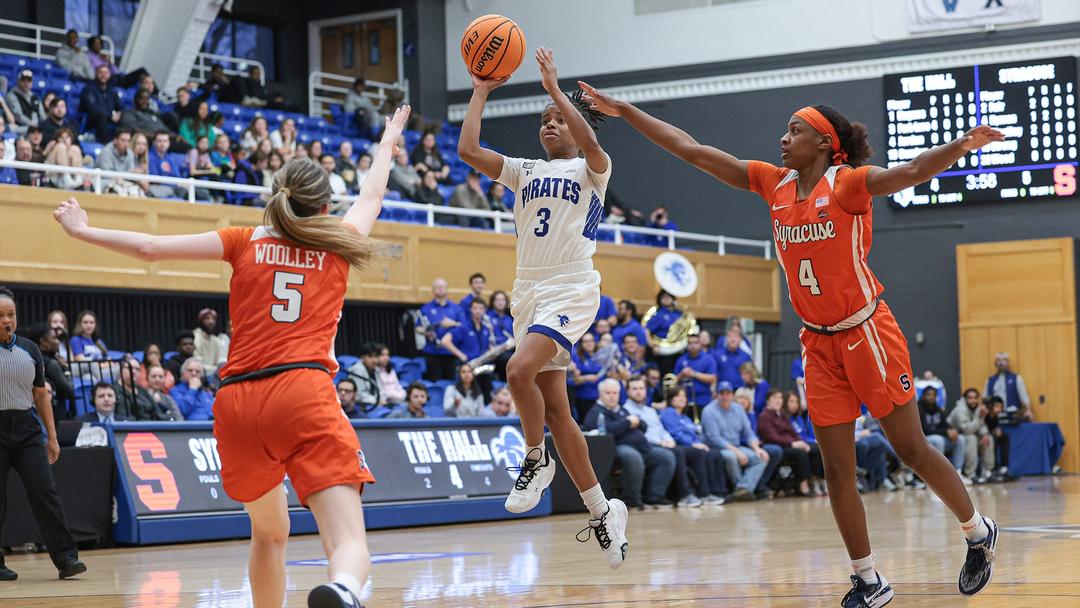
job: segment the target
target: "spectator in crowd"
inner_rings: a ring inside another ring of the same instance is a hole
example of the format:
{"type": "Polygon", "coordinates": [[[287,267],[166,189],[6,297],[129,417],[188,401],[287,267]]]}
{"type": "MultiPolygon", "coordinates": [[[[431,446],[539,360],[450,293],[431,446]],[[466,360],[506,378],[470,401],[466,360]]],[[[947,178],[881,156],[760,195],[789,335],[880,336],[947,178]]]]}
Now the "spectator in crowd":
{"type": "Polygon", "coordinates": [[[382,121],[382,117],[370,99],[363,94],[366,88],[366,81],[362,78],[357,78],[354,82],[352,89],[346,93],[343,106],[345,114],[351,117],[362,133],[373,139],[378,132],[382,121]]]}
{"type": "Polygon", "coordinates": [[[171,111],[161,116],[162,120],[171,132],[178,133],[182,122],[186,119],[193,118],[197,115],[198,107],[198,100],[195,100],[191,91],[186,87],[182,86],[177,89],[176,94],[176,101],[172,106],[171,111]]]}
{"type": "Polygon", "coordinates": [[[357,189],[362,187],[370,171],[372,162],[372,156],[367,153],[362,153],[357,161],[356,170],[356,185],[357,189]]]}
{"type": "Polygon", "coordinates": [[[149,174],[149,156],[150,144],[148,134],[140,131],[136,131],[132,134],[131,143],[131,148],[135,158],[135,172],[149,174]]]}
{"type": "Polygon", "coordinates": [[[678,445],[678,449],[686,451],[695,450],[704,454],[705,472],[695,471],[697,495],[706,506],[723,505],[726,501],[727,485],[724,460],[721,452],[709,448],[693,420],[687,412],[688,398],[686,388],[678,387],[669,399],[653,403],[653,407],[658,409],[661,423],[678,445]]]}
{"type": "MultiPolygon", "coordinates": [[[[15,159],[24,162],[43,162],[44,158],[36,159],[33,147],[29,140],[24,137],[20,137],[15,143],[16,155],[15,159]]],[[[30,186],[39,186],[43,176],[43,172],[30,169],[16,169],[15,171],[17,180],[19,185],[30,186]]]]}
{"type": "Polygon", "coordinates": [[[426,340],[422,353],[426,362],[425,377],[430,380],[448,379],[453,377],[457,359],[439,342],[452,329],[465,322],[460,306],[447,297],[447,283],[441,276],[434,280],[432,285],[433,299],[421,307],[416,327],[416,333],[423,335],[426,340]]]}
{"type": "Polygon", "coordinates": [[[469,293],[464,296],[460,302],[460,306],[463,314],[467,317],[469,313],[472,301],[478,299],[484,302],[483,292],[486,286],[486,278],[481,272],[475,272],[470,275],[468,280],[469,286],[469,293]]]}
{"type": "Polygon", "coordinates": [[[869,415],[865,415],[858,418],[855,425],[855,447],[857,467],[865,471],[866,479],[865,485],[862,489],[866,491],[876,491],[885,483],[891,483],[888,478],[888,454],[891,449],[882,436],[871,431],[866,425],[869,415]]]}
{"type": "Polygon", "coordinates": [[[176,354],[169,359],[163,362],[163,367],[167,370],[177,379],[181,379],[181,369],[186,360],[194,356],[195,350],[195,344],[193,332],[189,330],[179,331],[175,338],[175,343],[176,354]]]}
{"type": "Polygon", "coordinates": [[[109,141],[110,132],[119,122],[123,110],[117,89],[109,84],[111,73],[107,66],[100,66],[96,69],[94,82],[86,85],[81,92],[79,111],[87,117],[87,128],[91,129],[99,142],[109,141]]]}
{"type": "Polygon", "coordinates": [[[339,154],[335,159],[336,171],[344,181],[350,192],[354,192],[358,191],[359,187],[357,179],[356,166],[353,157],[353,152],[352,143],[348,140],[342,140],[339,146],[339,154]]]}
{"type": "Polygon", "coordinates": [[[642,374],[646,378],[647,390],[651,396],[652,403],[656,403],[667,400],[670,396],[666,391],[661,382],[661,376],[657,367],[651,363],[647,363],[642,374]]]}
{"type": "MultiPolygon", "coordinates": [[[[513,319],[509,313],[509,297],[506,292],[498,290],[493,292],[489,300],[488,312],[493,338],[493,345],[502,345],[507,342],[514,339],[513,328],[513,319]]],[[[511,356],[515,352],[513,348],[509,348],[496,357],[494,361],[497,376],[505,381],[506,377],[505,368],[511,356]]]]}
{"type": "Polygon", "coordinates": [[[214,93],[222,101],[229,101],[229,97],[228,93],[231,88],[231,83],[229,78],[225,73],[222,65],[218,64],[213,64],[202,88],[208,93],[214,93]]]}
{"type": "MultiPolygon", "coordinates": [[[[196,146],[189,151],[187,157],[188,173],[190,177],[202,180],[210,180],[217,175],[210,156],[209,138],[205,135],[200,135],[196,141],[196,146]]],[[[196,199],[205,201],[212,198],[211,192],[204,188],[196,188],[196,199]]]]}
{"type": "Polygon", "coordinates": [[[617,344],[622,344],[624,335],[633,334],[637,337],[638,343],[643,346],[648,344],[648,339],[645,331],[636,318],[637,312],[636,306],[631,301],[623,299],[619,302],[616,315],[616,322],[612,325],[611,330],[614,339],[617,344]]]}
{"type": "MultiPolygon", "coordinates": [[[[467,174],[465,182],[456,186],[448,203],[450,207],[483,211],[491,211],[491,206],[480,184],[480,173],[474,169],[470,169],[467,174]]],[[[463,227],[484,228],[490,228],[492,224],[490,219],[478,217],[457,216],[456,222],[463,227]]]]}
{"type": "MultiPolygon", "coordinates": [[[[705,451],[693,449],[683,450],[663,425],[659,413],[648,400],[645,380],[638,375],[629,379],[626,385],[627,398],[623,405],[624,409],[641,420],[647,441],[651,444],[653,450],[659,449],[669,451],[675,456],[675,467],[672,479],[673,490],[679,506],[694,508],[699,507],[703,504],[702,499],[709,493],[699,496],[695,494],[689,483],[688,469],[693,471],[698,477],[707,477],[705,451]]],[[[662,497],[654,507],[670,506],[671,502],[662,497]]]]}
{"type": "Polygon", "coordinates": [[[433,172],[427,172],[423,174],[421,185],[417,190],[415,196],[416,202],[423,204],[428,204],[441,206],[445,203],[443,197],[438,188],[437,178],[433,172]]]}
{"type": "Polygon", "coordinates": [[[765,474],[770,462],[770,454],[762,447],[758,438],[751,429],[750,422],[744,411],[732,405],[733,387],[726,381],[721,380],[717,384],[717,397],[705,407],[701,414],[701,422],[706,443],[712,450],[721,450],[725,459],[727,477],[737,485],[732,498],[738,501],[753,500],[760,481],[769,481],[765,474]]]}
{"type": "Polygon", "coordinates": [[[378,354],[376,366],[378,374],[378,383],[380,395],[380,405],[391,407],[406,401],[406,393],[391,362],[390,350],[385,344],[374,344],[378,354]]]}
{"type": "Polygon", "coordinates": [[[963,471],[965,455],[964,437],[955,429],[949,426],[946,414],[940,406],[938,400],[938,390],[933,386],[926,386],[923,391],[918,403],[923,433],[932,446],[947,457],[958,471],[963,471]]]}
{"type": "Polygon", "coordinates": [[[355,401],[364,411],[370,411],[379,405],[382,399],[379,384],[378,366],[379,350],[375,344],[370,342],[362,345],[360,352],[360,360],[347,370],[348,377],[354,381],[356,388],[355,401]]]}
{"type": "Polygon", "coordinates": [[[670,328],[682,315],[682,311],[676,307],[676,298],[665,290],[660,290],[657,295],[656,302],[656,312],[648,321],[645,328],[647,333],[649,345],[652,351],[654,359],[663,375],[672,372],[679,353],[663,355],[658,352],[660,340],[667,338],[670,328]]]}
{"type": "Polygon", "coordinates": [[[3,140],[6,145],[0,159],[7,160],[14,160],[16,152],[15,140],[7,137],[3,137],[3,134],[6,130],[6,125],[12,122],[4,119],[2,113],[0,113],[0,140],[3,140]]]}
{"type": "Polygon", "coordinates": [[[391,169],[390,175],[388,183],[388,188],[399,193],[405,198],[411,200],[415,200],[417,191],[420,187],[422,180],[417,170],[410,164],[408,152],[401,148],[395,157],[395,161],[391,169]]]}
{"type": "Polygon", "coordinates": [[[759,415],[763,411],[770,386],[768,382],[762,378],[760,373],[751,361],[748,361],[739,366],[740,378],[742,382],[742,387],[752,390],[754,394],[753,401],[753,406],[755,414],[759,415]]]}
{"type": "MultiPolygon", "coordinates": [[[[78,144],[75,132],[68,127],[63,127],[56,132],[54,137],[45,148],[45,163],[53,165],[82,168],[83,164],[83,156],[78,144]]],[[[87,176],[69,173],[51,172],[47,174],[50,182],[56,187],[63,189],[74,189],[89,187],[90,181],[87,176]]]]}
{"type": "Polygon", "coordinates": [[[677,361],[674,369],[679,381],[690,381],[692,390],[693,402],[698,404],[709,403],[712,393],[712,388],[717,379],[716,360],[701,351],[700,338],[697,334],[690,334],[688,338],[687,350],[677,361]]]}
{"type": "MultiPolygon", "coordinates": [[[[990,477],[994,481],[1010,481],[1018,479],[1009,473],[1010,436],[1002,428],[1002,424],[1007,421],[1004,402],[1001,398],[995,395],[987,398],[987,405],[988,413],[984,419],[987,427],[994,439],[995,449],[995,461],[998,467],[997,471],[990,477]]],[[[978,391],[972,388],[965,391],[965,396],[970,392],[974,392],[978,399],[978,391]]]]}
{"type": "Polygon", "coordinates": [[[291,159],[296,151],[298,143],[295,122],[293,118],[286,118],[281,124],[279,128],[270,133],[270,139],[272,148],[277,151],[287,160],[291,159]]]}
{"type": "MultiPolygon", "coordinates": [[[[441,340],[441,344],[449,351],[462,363],[477,359],[491,348],[491,332],[488,327],[486,315],[486,304],[483,299],[478,298],[471,301],[466,320],[446,333],[441,340]]],[[[490,391],[490,377],[483,383],[482,390],[486,393],[490,391]]]]}
{"type": "Polygon", "coordinates": [[[575,420],[581,420],[587,417],[589,411],[596,403],[599,398],[599,383],[604,379],[601,375],[602,365],[595,357],[597,349],[595,337],[591,334],[586,332],[579,340],[572,353],[571,362],[567,370],[574,388],[574,402],[573,407],[575,420]]]}
{"type": "MultiPolygon", "coordinates": [[[[784,396],[784,413],[791,425],[802,441],[812,446],[812,449],[820,453],[820,449],[817,445],[815,434],[805,404],[800,398],[799,394],[794,391],[788,391],[784,396]]],[[[823,470],[819,472],[812,466],[811,488],[815,496],[825,496],[827,492],[823,470]]]]}
{"type": "Polygon", "coordinates": [[[214,398],[206,382],[203,364],[197,357],[188,357],[183,363],[181,369],[180,380],[170,392],[185,420],[212,420],[212,406],[214,398]]]}
{"type": "Polygon", "coordinates": [[[74,330],[74,334],[70,340],[69,351],[72,359],[83,361],[94,361],[107,359],[108,347],[98,335],[99,327],[95,313],[86,309],[77,315],[74,330]]]}
{"type": "Polygon", "coordinates": [[[19,74],[15,87],[10,89],[6,96],[7,105],[14,118],[14,124],[10,125],[11,130],[16,133],[27,133],[28,127],[37,126],[45,119],[45,111],[41,101],[33,90],[33,82],[34,76],[32,70],[24,69],[19,74]]]}
{"type": "Polygon", "coordinates": [[[135,95],[133,108],[123,110],[121,115],[120,126],[133,131],[142,131],[148,133],[156,133],[160,131],[164,131],[169,133],[173,151],[180,153],[186,152],[190,147],[188,143],[172,131],[170,127],[164,122],[158,112],[150,106],[150,94],[146,91],[140,90],[135,95]]]}
{"type": "Polygon", "coordinates": [[[70,340],[67,316],[62,310],[51,310],[48,315],[46,322],[49,327],[53,329],[56,336],[59,342],[58,360],[66,369],[68,361],[71,359],[69,340],[70,340]]]}
{"type": "Polygon", "coordinates": [[[92,67],[93,71],[88,79],[89,80],[94,78],[97,70],[101,67],[105,67],[109,69],[110,77],[116,75],[118,71],[116,67],[108,56],[103,53],[103,40],[98,36],[91,36],[88,40],[87,53],[86,51],[87,58],[92,67]]]}
{"type": "MultiPolygon", "coordinates": [[[[604,335],[609,335],[611,332],[611,325],[606,318],[600,318],[594,321],[592,333],[596,336],[598,340],[602,339],[604,335]]],[[[612,343],[614,343],[614,338],[612,335],[612,343]]]]}
{"type": "Polygon", "coordinates": [[[261,141],[270,139],[270,132],[268,127],[268,123],[265,117],[260,115],[253,118],[248,128],[244,132],[241,142],[241,146],[250,153],[258,150],[261,141]]]}
{"type": "Polygon", "coordinates": [[[645,347],[638,341],[638,337],[632,333],[628,333],[623,336],[621,346],[623,357],[622,365],[633,375],[637,375],[644,374],[645,367],[649,365],[645,358],[645,347]]]}
{"type": "Polygon", "coordinates": [[[436,144],[436,137],[434,133],[429,131],[424,134],[417,146],[413,148],[410,157],[411,163],[421,175],[432,172],[438,182],[444,182],[448,179],[450,168],[443,158],[436,144]]]}
{"type": "Polygon", "coordinates": [[[247,70],[247,76],[237,76],[233,78],[230,84],[232,91],[230,98],[244,106],[260,108],[268,106],[271,96],[262,82],[261,68],[256,65],[250,65],[247,70]]]}
{"type": "MultiPolygon", "coordinates": [[[[345,181],[340,175],[335,172],[336,168],[336,161],[332,154],[323,154],[319,160],[321,166],[328,176],[331,190],[333,195],[343,195],[348,194],[348,188],[345,181]]],[[[334,205],[338,204],[335,201],[334,205]]]]}
{"type": "Polygon", "coordinates": [[[474,418],[479,417],[485,405],[485,399],[484,392],[476,378],[472,366],[467,363],[462,363],[458,369],[456,384],[449,386],[444,393],[443,409],[445,416],[465,418],[474,418]]]}
{"type": "MultiPolygon", "coordinates": [[[[0,184],[19,185],[19,179],[18,175],[14,169],[10,167],[0,167],[0,184]]],[[[0,158],[3,158],[7,150],[14,149],[14,146],[7,145],[7,140],[0,139],[0,158]]]]}
{"type": "Polygon", "coordinates": [[[117,400],[116,392],[113,386],[105,381],[94,384],[91,401],[95,411],[88,412],[76,418],[78,422],[94,423],[106,425],[110,425],[115,422],[132,421],[133,419],[127,416],[119,414],[115,411],[117,400]]]}
{"type": "MultiPolygon", "coordinates": [[[[107,171],[112,171],[130,173],[135,169],[135,156],[131,148],[132,131],[126,128],[119,128],[114,136],[113,140],[98,153],[96,161],[97,168],[107,171]]],[[[105,191],[125,196],[140,197],[144,192],[139,183],[117,178],[105,180],[104,185],[105,191]]]]}
{"type": "Polygon", "coordinates": [[[946,389],[943,381],[931,370],[926,370],[921,377],[915,380],[916,395],[921,397],[922,393],[927,387],[932,387],[937,390],[936,400],[946,417],[949,411],[945,409],[948,403],[946,389]]]}
{"type": "Polygon", "coordinates": [[[136,420],[146,420],[157,421],[157,405],[149,391],[137,385],[135,381],[137,375],[141,369],[139,362],[129,355],[120,366],[120,378],[113,385],[117,400],[116,411],[120,414],[136,420]]]}
{"type": "Polygon", "coordinates": [[[219,134],[210,153],[212,163],[221,181],[233,181],[236,167],[236,160],[230,148],[231,140],[227,134],[219,134]]]}
{"type": "Polygon", "coordinates": [[[223,342],[219,339],[218,324],[218,315],[216,310],[209,308],[204,308],[197,314],[197,325],[193,332],[195,349],[194,356],[198,357],[203,362],[207,377],[213,377],[221,365],[226,362],[227,352],[223,347],[223,342]]]}
{"type": "Polygon", "coordinates": [[[363,407],[357,405],[356,401],[357,393],[357,386],[355,381],[348,377],[339,381],[336,387],[339,402],[346,416],[353,419],[359,419],[368,418],[367,413],[363,407]]]}
{"type": "Polygon", "coordinates": [[[209,104],[205,101],[199,101],[197,107],[197,111],[195,116],[186,118],[181,121],[179,136],[191,146],[198,146],[198,138],[205,136],[208,138],[208,148],[212,146],[217,135],[213,129],[210,120],[209,104]]]}
{"type": "MultiPolygon", "coordinates": [[[[980,484],[988,481],[991,475],[996,472],[994,438],[984,421],[990,410],[978,398],[977,393],[965,392],[965,403],[954,408],[947,418],[948,425],[963,436],[965,454],[963,476],[980,484]],[[979,469],[980,462],[982,466],[980,474],[979,469]]],[[[1005,364],[1007,370],[1007,358],[1005,364]]]]}
{"type": "Polygon", "coordinates": [[[160,92],[152,76],[148,73],[143,72],[138,79],[138,87],[135,94],[136,98],[139,92],[146,92],[148,96],[148,104],[150,109],[156,113],[160,111],[158,100],[160,92]]]}
{"type": "Polygon", "coordinates": [[[87,54],[79,45],[79,33],[73,29],[69,29],[65,36],[65,44],[58,49],[56,55],[56,60],[60,67],[66,70],[72,77],[82,80],[92,80],[94,76],[94,69],[87,54]]]}
{"type": "Polygon", "coordinates": [[[671,504],[664,497],[675,471],[676,459],[672,451],[656,448],[648,442],[645,433],[647,425],[637,416],[631,414],[619,404],[621,385],[617,380],[608,378],[600,383],[598,406],[590,409],[584,423],[585,428],[589,430],[598,429],[603,419],[604,433],[614,436],[617,461],[622,472],[620,483],[629,507],[643,509],[646,504],[661,506],[671,504]]]}
{"type": "Polygon", "coordinates": [[[45,148],[47,143],[44,139],[42,131],[40,126],[34,125],[27,129],[26,137],[32,146],[33,150],[33,162],[45,162],[45,148]]]}
{"type": "Polygon", "coordinates": [[[147,384],[145,388],[150,394],[155,403],[157,420],[184,421],[184,416],[177,404],[169,393],[174,383],[171,373],[167,371],[158,363],[150,363],[147,358],[144,370],[139,371],[140,375],[145,374],[147,384]]]}
{"type": "Polygon", "coordinates": [[[796,387],[796,392],[802,403],[804,410],[806,406],[805,374],[802,357],[794,357],[790,372],[792,380],[796,387]]]}
{"type": "Polygon", "coordinates": [[[386,417],[395,419],[402,418],[424,418],[428,416],[424,408],[428,400],[429,395],[426,387],[421,382],[413,382],[406,388],[407,396],[407,402],[405,407],[397,407],[386,417]]]}
{"type": "Polygon", "coordinates": [[[738,407],[745,411],[750,422],[752,429],[756,429],[758,416],[754,409],[754,391],[745,387],[741,387],[736,389],[733,395],[733,400],[738,407]]]}
{"type": "Polygon", "coordinates": [[[279,150],[277,150],[286,160],[297,159],[310,159],[315,160],[310,156],[307,144],[303,142],[297,142],[291,156],[279,150]]]}
{"type": "Polygon", "coordinates": [[[606,321],[608,325],[608,330],[616,324],[618,320],[616,304],[612,298],[602,293],[600,296],[599,306],[594,321],[594,330],[596,323],[602,320],[606,321]]]}
{"type": "MultiPolygon", "coordinates": [[[[652,211],[649,217],[649,222],[647,227],[656,229],[677,231],[679,228],[675,222],[671,221],[667,210],[665,206],[661,205],[652,211]]],[[[667,247],[667,236],[649,236],[648,242],[654,246],[663,247],[667,247]]]]}
{"type": "MultiPolygon", "coordinates": [[[[170,144],[170,137],[168,132],[160,131],[154,134],[153,146],[148,153],[149,175],[181,178],[180,167],[169,159],[168,152],[170,144]]],[[[187,194],[183,187],[176,185],[154,183],[149,186],[150,195],[157,198],[186,198],[187,194]]]]}
{"type": "MultiPolygon", "coordinates": [[[[161,348],[155,343],[150,343],[143,349],[143,365],[136,375],[136,384],[144,388],[150,388],[149,375],[150,368],[157,366],[163,366],[162,353],[161,348]]],[[[175,377],[167,370],[163,367],[163,373],[162,388],[167,393],[175,384],[175,377]]]]}
{"type": "Polygon", "coordinates": [[[489,186],[487,193],[487,199],[490,205],[491,211],[505,212],[509,211],[506,198],[507,190],[505,186],[497,181],[493,181],[489,186]]]}
{"type": "Polygon", "coordinates": [[[783,413],[784,395],[780,390],[772,389],[767,392],[766,406],[758,420],[757,434],[765,444],[778,446],[782,449],[781,460],[791,466],[794,480],[798,485],[796,491],[797,495],[806,496],[814,494],[809,484],[812,476],[824,478],[824,470],[820,451],[816,443],[811,444],[803,440],[792,424],[790,418],[783,413]]]}
{"type": "Polygon", "coordinates": [[[1008,352],[998,352],[995,357],[995,363],[996,373],[988,378],[985,392],[987,396],[996,396],[1001,398],[1005,405],[1005,410],[1014,421],[1025,420],[1029,421],[1034,419],[1029,395],[1022,376],[1011,369],[1010,364],[1010,358],[1008,352]]]}
{"type": "Polygon", "coordinates": [[[739,338],[739,348],[752,359],[753,357],[753,347],[748,337],[746,336],[742,326],[742,320],[736,316],[732,316],[727,321],[726,331],[732,331],[736,332],[739,338]]]}
{"type": "Polygon", "coordinates": [[[311,159],[321,159],[324,154],[322,141],[319,139],[312,139],[308,145],[308,154],[311,159]]]}
{"type": "Polygon", "coordinates": [[[61,129],[66,128],[75,133],[79,133],[79,127],[68,118],[66,102],[62,98],[54,97],[50,102],[46,119],[40,123],[44,140],[47,141],[53,141],[57,132],[61,129]]]}
{"type": "MultiPolygon", "coordinates": [[[[247,159],[239,158],[236,162],[236,169],[233,176],[233,183],[245,185],[258,186],[271,183],[273,173],[268,171],[268,159],[262,152],[256,152],[247,159]]],[[[239,204],[258,204],[262,201],[257,194],[247,193],[234,193],[232,201],[239,204]]],[[[275,154],[280,162],[280,155],[275,154]]]]}
{"type": "Polygon", "coordinates": [[[492,397],[491,403],[481,411],[479,418],[502,418],[511,416],[517,414],[510,390],[505,385],[496,391],[492,397]]]}
{"type": "Polygon", "coordinates": [[[702,328],[699,332],[699,336],[703,352],[712,356],[713,348],[713,341],[711,332],[702,328]]]}
{"type": "Polygon", "coordinates": [[[751,361],[751,355],[741,349],[741,335],[736,331],[729,330],[726,335],[724,346],[715,350],[714,354],[717,360],[717,367],[719,380],[727,382],[736,388],[744,385],[740,369],[743,364],[751,361]]]}
{"type": "Polygon", "coordinates": [[[64,366],[58,358],[60,343],[54,329],[45,323],[36,323],[30,327],[27,338],[39,348],[43,360],[45,377],[53,387],[55,398],[53,404],[54,420],[68,419],[67,403],[75,398],[74,386],[64,371],[64,366]]]}
{"type": "Polygon", "coordinates": [[[272,151],[269,155],[263,155],[267,162],[266,168],[269,173],[269,179],[264,183],[270,183],[272,180],[273,174],[280,170],[285,163],[285,161],[281,154],[276,151],[272,151]]]}

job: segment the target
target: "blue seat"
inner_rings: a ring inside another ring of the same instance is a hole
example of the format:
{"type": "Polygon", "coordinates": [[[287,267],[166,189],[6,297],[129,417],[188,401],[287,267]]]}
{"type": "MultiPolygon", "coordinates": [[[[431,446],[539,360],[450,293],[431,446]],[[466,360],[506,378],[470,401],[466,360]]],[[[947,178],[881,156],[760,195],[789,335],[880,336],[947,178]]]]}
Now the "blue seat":
{"type": "Polygon", "coordinates": [[[445,386],[433,385],[428,390],[429,395],[428,404],[438,404],[441,410],[446,388],[445,386]]]}
{"type": "Polygon", "coordinates": [[[400,370],[406,365],[411,362],[411,359],[405,357],[395,356],[391,356],[390,359],[392,365],[395,370],[400,370]]]}
{"type": "Polygon", "coordinates": [[[108,359],[113,360],[117,360],[124,359],[127,353],[125,351],[113,350],[107,350],[108,359]]]}
{"type": "Polygon", "coordinates": [[[164,353],[162,361],[166,361],[170,360],[173,358],[178,354],[176,351],[168,351],[164,353]]]}
{"type": "Polygon", "coordinates": [[[141,350],[132,352],[133,358],[140,363],[140,364],[144,362],[144,351],[141,350]]]}
{"type": "Polygon", "coordinates": [[[385,406],[378,406],[368,413],[368,418],[375,419],[379,419],[386,418],[393,410],[385,406]]]}
{"type": "Polygon", "coordinates": [[[437,186],[438,191],[442,197],[444,204],[448,203],[454,191],[454,187],[441,184],[437,186]]]}
{"type": "Polygon", "coordinates": [[[360,359],[359,357],[351,355],[338,355],[337,360],[341,368],[346,370],[356,364],[360,359]]]}
{"type": "Polygon", "coordinates": [[[437,402],[432,402],[429,397],[429,401],[423,408],[425,412],[429,417],[438,418],[446,417],[443,405],[441,399],[437,402]]]}

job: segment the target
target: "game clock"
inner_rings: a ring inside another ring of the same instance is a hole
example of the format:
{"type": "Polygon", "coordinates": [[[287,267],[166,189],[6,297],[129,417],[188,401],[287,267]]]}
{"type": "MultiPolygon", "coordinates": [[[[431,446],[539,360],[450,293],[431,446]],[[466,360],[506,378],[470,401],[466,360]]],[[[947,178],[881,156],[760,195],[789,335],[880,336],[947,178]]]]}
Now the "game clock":
{"type": "Polygon", "coordinates": [[[929,148],[955,140],[979,123],[1002,130],[1006,138],[960,158],[957,163],[927,183],[891,195],[892,202],[902,208],[1075,196],[1077,192],[1078,141],[1077,64],[1075,56],[1014,63],[962,67],[884,76],[887,135],[887,163],[890,167],[909,161],[929,148]]]}

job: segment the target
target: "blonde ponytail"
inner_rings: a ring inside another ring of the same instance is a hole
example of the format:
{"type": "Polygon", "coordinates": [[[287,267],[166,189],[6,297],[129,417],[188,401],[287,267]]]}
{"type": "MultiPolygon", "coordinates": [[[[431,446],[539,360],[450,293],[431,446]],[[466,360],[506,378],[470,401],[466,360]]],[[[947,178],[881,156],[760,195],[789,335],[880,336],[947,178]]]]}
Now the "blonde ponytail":
{"type": "Polygon", "coordinates": [[[284,239],[306,248],[331,252],[340,255],[352,266],[360,270],[367,269],[373,258],[387,255],[388,245],[361,235],[343,223],[341,218],[323,213],[323,208],[332,202],[332,193],[326,173],[319,165],[309,159],[294,159],[287,162],[273,177],[272,193],[264,212],[264,224],[270,226],[284,239]]]}

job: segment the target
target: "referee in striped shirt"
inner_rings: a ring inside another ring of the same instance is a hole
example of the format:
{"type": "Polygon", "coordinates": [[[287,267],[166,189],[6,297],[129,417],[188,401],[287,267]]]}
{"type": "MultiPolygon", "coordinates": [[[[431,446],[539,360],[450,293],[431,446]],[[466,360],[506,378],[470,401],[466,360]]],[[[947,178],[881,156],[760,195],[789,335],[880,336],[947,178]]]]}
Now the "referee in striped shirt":
{"type": "MultiPolygon", "coordinates": [[[[50,467],[60,455],[49,394],[45,386],[43,359],[37,345],[23,337],[14,335],[17,328],[16,306],[13,292],[0,286],[0,526],[6,514],[9,469],[15,469],[22,480],[34,515],[45,540],[50,556],[62,580],[86,572],[86,567],[78,558],[77,546],[65,523],[61,505],[50,467]],[[41,427],[31,411],[35,407],[48,432],[47,442],[42,442],[41,427]]],[[[17,574],[5,566],[0,552],[0,581],[16,580],[17,574]]]]}

